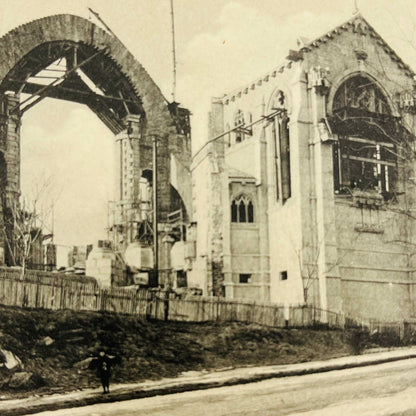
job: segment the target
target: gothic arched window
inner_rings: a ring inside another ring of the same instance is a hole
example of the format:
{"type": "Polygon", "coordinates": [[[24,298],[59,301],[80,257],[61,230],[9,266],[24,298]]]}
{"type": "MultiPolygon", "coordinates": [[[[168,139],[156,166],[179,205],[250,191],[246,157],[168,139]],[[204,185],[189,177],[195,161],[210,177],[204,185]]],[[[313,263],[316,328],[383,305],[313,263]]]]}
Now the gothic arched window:
{"type": "Polygon", "coordinates": [[[338,141],[334,143],[334,187],[336,193],[349,192],[353,189],[368,191],[377,191],[387,198],[391,196],[396,181],[397,171],[397,154],[396,145],[399,140],[396,121],[392,116],[386,97],[376,83],[369,78],[359,75],[348,79],[339,87],[334,97],[333,106],[332,130],[338,137],[338,141]]]}
{"type": "Polygon", "coordinates": [[[287,113],[287,102],[285,93],[280,90],[273,96],[272,106],[272,110],[276,112],[275,120],[272,126],[272,137],[274,150],[276,194],[276,199],[279,199],[281,193],[283,203],[291,197],[291,185],[290,162],[290,143],[289,120],[287,113]]]}
{"type": "Polygon", "coordinates": [[[234,127],[238,127],[241,126],[241,128],[237,128],[235,131],[235,143],[239,143],[243,141],[245,138],[244,132],[242,127],[244,126],[245,121],[243,112],[240,110],[238,110],[235,116],[234,121],[234,127]]]}
{"type": "Polygon", "coordinates": [[[285,114],[279,121],[280,152],[281,181],[282,193],[282,198],[284,202],[291,197],[291,186],[290,163],[290,147],[289,120],[285,114]]]}
{"type": "Polygon", "coordinates": [[[361,112],[367,112],[370,117],[370,114],[387,115],[391,114],[387,100],[380,88],[371,80],[369,78],[359,75],[348,79],[339,87],[335,95],[333,103],[333,112],[337,112],[348,109],[352,112],[361,110],[361,112]]]}
{"type": "Polygon", "coordinates": [[[273,110],[282,109],[286,109],[286,97],[284,92],[280,90],[279,90],[275,95],[273,99],[272,108],[273,110]]]}
{"type": "Polygon", "coordinates": [[[254,223],[254,207],[252,201],[246,196],[242,195],[232,201],[231,208],[231,221],[235,223],[254,223]]]}

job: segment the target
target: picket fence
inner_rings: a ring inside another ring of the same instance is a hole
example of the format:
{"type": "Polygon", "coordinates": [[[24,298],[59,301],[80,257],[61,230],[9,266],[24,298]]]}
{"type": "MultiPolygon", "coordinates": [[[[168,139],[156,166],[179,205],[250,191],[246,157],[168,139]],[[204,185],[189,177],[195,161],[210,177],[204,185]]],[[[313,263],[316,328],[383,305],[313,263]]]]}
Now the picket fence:
{"type": "Polygon", "coordinates": [[[37,279],[29,276],[22,280],[14,273],[3,273],[0,269],[0,304],[25,308],[37,308],[54,310],[67,309],[78,311],[96,311],[135,315],[144,319],[152,319],[193,322],[219,321],[217,322],[234,321],[254,323],[276,327],[294,326],[299,327],[311,326],[317,323],[327,321],[330,326],[343,327],[345,320],[341,315],[309,307],[295,306],[286,308],[280,305],[237,300],[227,300],[223,298],[207,298],[197,297],[181,299],[164,292],[119,288],[100,289],[94,282],[85,283],[74,280],[62,278],[56,279],[37,279]]]}
{"type": "Polygon", "coordinates": [[[165,292],[124,288],[114,288],[100,289],[94,280],[48,276],[28,273],[24,280],[20,280],[18,273],[4,271],[0,269],[0,304],[10,306],[55,310],[69,309],[77,311],[92,311],[134,315],[142,319],[150,319],[191,322],[228,322],[233,321],[259,324],[274,327],[309,327],[321,324],[334,328],[360,327],[381,333],[386,332],[393,333],[402,338],[404,333],[416,333],[416,323],[407,323],[401,322],[383,323],[372,320],[358,320],[349,318],[342,314],[302,305],[287,307],[271,303],[227,299],[212,297],[207,298],[201,297],[179,298],[165,292]]]}
{"type": "Polygon", "coordinates": [[[146,315],[147,295],[146,293],[127,290],[119,288],[103,289],[99,289],[95,283],[81,283],[74,281],[65,281],[45,283],[43,282],[22,281],[16,278],[8,278],[0,277],[0,304],[28,308],[36,308],[56,310],[61,309],[69,309],[79,311],[83,310],[90,311],[105,311],[128,314],[146,315]]]}
{"type": "Polygon", "coordinates": [[[170,299],[169,304],[169,320],[196,322],[213,321],[234,321],[252,323],[275,327],[283,327],[287,326],[296,327],[306,327],[315,325],[324,322],[329,326],[339,328],[345,327],[345,319],[342,315],[312,307],[300,306],[284,306],[271,303],[237,300],[232,300],[212,297],[208,298],[199,298],[181,299],[170,299]]]}

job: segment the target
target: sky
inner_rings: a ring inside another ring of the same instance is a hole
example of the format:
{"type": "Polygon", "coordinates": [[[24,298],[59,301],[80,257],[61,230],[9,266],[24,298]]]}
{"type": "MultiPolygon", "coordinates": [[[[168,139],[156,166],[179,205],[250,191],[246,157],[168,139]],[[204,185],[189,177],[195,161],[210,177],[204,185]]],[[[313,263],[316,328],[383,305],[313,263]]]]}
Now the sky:
{"type": "MultiPolygon", "coordinates": [[[[354,0],[174,0],[177,65],[177,79],[176,100],[192,111],[193,146],[196,151],[207,137],[207,118],[211,97],[220,96],[249,82],[278,65],[287,54],[288,49],[295,47],[297,37],[314,38],[351,17],[354,11],[354,0]]],[[[91,111],[80,105],[56,100],[46,99],[25,114],[22,126],[22,193],[30,197],[34,182],[49,178],[53,181],[47,196],[54,201],[54,226],[55,242],[64,245],[86,244],[106,237],[107,201],[114,199],[113,136],[91,111]]],[[[170,17],[170,0],[12,0],[1,0],[0,5],[0,36],[17,26],[48,15],[67,13],[78,15],[98,23],[89,12],[88,7],[99,13],[101,17],[148,72],[168,100],[172,100],[172,47],[170,17]]],[[[416,70],[416,0],[357,0],[360,11],[373,27],[412,68],[416,70]]]]}

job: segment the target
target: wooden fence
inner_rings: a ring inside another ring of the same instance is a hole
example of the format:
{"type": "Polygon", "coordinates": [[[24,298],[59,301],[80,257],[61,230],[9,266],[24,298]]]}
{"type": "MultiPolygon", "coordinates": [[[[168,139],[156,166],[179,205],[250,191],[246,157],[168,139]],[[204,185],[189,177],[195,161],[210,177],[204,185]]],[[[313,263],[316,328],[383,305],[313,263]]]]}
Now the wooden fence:
{"type": "Polygon", "coordinates": [[[341,314],[312,307],[298,306],[287,307],[271,303],[224,299],[211,297],[209,298],[197,297],[181,299],[163,292],[122,288],[99,289],[95,281],[86,282],[64,277],[41,279],[35,275],[26,277],[22,280],[14,273],[5,273],[0,269],[0,304],[28,308],[38,308],[55,310],[68,309],[79,311],[98,311],[134,315],[144,319],[151,319],[192,322],[224,322],[231,321],[253,323],[274,327],[309,327],[321,324],[334,328],[360,327],[369,329],[370,332],[387,333],[394,333],[402,339],[405,333],[416,333],[416,323],[393,322],[389,323],[351,319],[341,314]]]}
{"type": "Polygon", "coordinates": [[[138,292],[121,288],[99,289],[95,283],[81,283],[69,280],[60,280],[50,283],[21,280],[14,277],[0,277],[0,304],[20,307],[50,309],[54,310],[63,309],[97,311],[106,311],[118,313],[142,315],[146,316],[146,307],[148,294],[144,291],[138,292]]]}
{"type": "Polygon", "coordinates": [[[169,302],[169,309],[168,320],[196,322],[213,321],[234,321],[260,324],[275,327],[283,327],[287,326],[298,327],[302,327],[311,326],[324,321],[326,319],[329,326],[338,327],[343,327],[345,320],[342,315],[314,308],[302,306],[291,306],[287,307],[271,303],[261,302],[262,303],[239,300],[232,300],[221,298],[206,298],[197,297],[189,299],[171,299],[169,302]]]}
{"type": "Polygon", "coordinates": [[[143,318],[178,321],[197,322],[216,321],[220,322],[231,321],[247,322],[276,327],[294,326],[301,327],[309,326],[327,319],[330,326],[342,327],[345,321],[341,315],[305,307],[286,307],[270,303],[259,303],[247,301],[227,300],[223,298],[205,298],[199,297],[184,299],[176,298],[163,292],[118,288],[99,289],[95,282],[86,283],[64,278],[54,279],[40,279],[29,277],[22,281],[14,274],[8,274],[0,272],[0,304],[28,308],[38,308],[55,310],[64,309],[94,311],[104,311],[125,314],[136,315],[143,318]]]}

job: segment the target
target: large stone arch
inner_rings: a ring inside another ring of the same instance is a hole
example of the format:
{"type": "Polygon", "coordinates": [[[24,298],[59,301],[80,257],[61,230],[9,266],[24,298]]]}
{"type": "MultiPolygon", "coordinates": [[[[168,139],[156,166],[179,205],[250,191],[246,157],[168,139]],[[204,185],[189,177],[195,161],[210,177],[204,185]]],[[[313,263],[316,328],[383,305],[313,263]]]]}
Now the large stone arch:
{"type": "Polygon", "coordinates": [[[9,73],[18,63],[22,59],[36,47],[45,43],[70,41],[92,46],[98,51],[102,51],[115,62],[130,81],[141,100],[148,119],[148,132],[164,135],[175,132],[174,122],[167,106],[167,102],[158,87],[143,67],[119,40],[90,21],[77,16],[64,14],[45,17],[20,26],[9,32],[0,39],[0,85],[9,73]]]}
{"type": "MultiPolygon", "coordinates": [[[[109,73],[118,75],[114,80],[103,75],[103,89],[111,92],[101,100],[107,99],[126,109],[124,114],[118,113],[111,107],[87,104],[113,132],[120,144],[124,141],[132,144],[134,163],[134,175],[138,182],[144,169],[152,169],[152,137],[157,137],[158,193],[159,222],[166,223],[171,206],[171,159],[174,154],[186,168],[180,173],[188,172],[191,160],[189,113],[186,109],[179,108],[177,103],[169,103],[148,73],[116,36],[106,31],[88,20],[74,15],[62,14],[42,18],[17,27],[0,38],[0,152],[4,154],[6,169],[5,191],[6,199],[18,197],[20,190],[20,128],[22,108],[19,96],[22,91],[38,96],[42,96],[43,89],[26,81],[39,71],[45,68],[55,60],[60,53],[65,54],[73,48],[75,52],[71,59],[68,53],[65,57],[68,66],[75,70],[81,61],[84,70],[99,58],[105,75],[107,67],[112,67],[109,73]],[[124,86],[120,96],[116,96],[115,84],[124,86]]],[[[174,179],[188,212],[192,212],[190,195],[191,181],[190,172],[184,177],[174,179]]],[[[56,86],[61,88],[48,89],[49,97],[65,99],[78,102],[68,86],[66,80],[56,86]],[[69,90],[69,98],[63,95],[62,90],[69,90]]],[[[87,76],[94,78],[93,70],[87,76]]]]}

